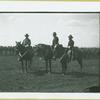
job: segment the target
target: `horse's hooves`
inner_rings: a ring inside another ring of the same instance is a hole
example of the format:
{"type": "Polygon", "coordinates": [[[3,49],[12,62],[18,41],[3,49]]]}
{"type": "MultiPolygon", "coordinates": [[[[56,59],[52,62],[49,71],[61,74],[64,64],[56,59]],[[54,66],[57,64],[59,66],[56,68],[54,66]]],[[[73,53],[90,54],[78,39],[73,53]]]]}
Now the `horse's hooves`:
{"type": "Polygon", "coordinates": [[[66,73],[62,73],[63,77],[65,74],[66,73]]]}
{"type": "Polygon", "coordinates": [[[51,74],[51,72],[48,72],[48,74],[51,74]]]}

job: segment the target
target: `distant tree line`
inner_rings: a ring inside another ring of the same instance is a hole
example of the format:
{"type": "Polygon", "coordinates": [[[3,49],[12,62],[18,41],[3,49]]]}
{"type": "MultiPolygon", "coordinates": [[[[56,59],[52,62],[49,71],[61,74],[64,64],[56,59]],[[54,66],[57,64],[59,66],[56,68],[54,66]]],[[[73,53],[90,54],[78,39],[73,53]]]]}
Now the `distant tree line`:
{"type": "Polygon", "coordinates": [[[86,59],[99,59],[100,55],[100,48],[81,48],[81,49],[83,53],[83,58],[86,59]]]}
{"type": "Polygon", "coordinates": [[[5,56],[14,56],[16,52],[15,51],[15,47],[13,46],[0,46],[0,55],[5,56]]]}
{"type": "MultiPolygon", "coordinates": [[[[100,56],[100,48],[81,48],[81,49],[83,53],[83,58],[86,59],[98,59],[100,56]]],[[[16,51],[14,46],[0,46],[0,57],[1,55],[4,56],[12,56],[16,55],[16,51]]],[[[33,48],[34,48],[34,47],[33,46],[33,48]]]]}

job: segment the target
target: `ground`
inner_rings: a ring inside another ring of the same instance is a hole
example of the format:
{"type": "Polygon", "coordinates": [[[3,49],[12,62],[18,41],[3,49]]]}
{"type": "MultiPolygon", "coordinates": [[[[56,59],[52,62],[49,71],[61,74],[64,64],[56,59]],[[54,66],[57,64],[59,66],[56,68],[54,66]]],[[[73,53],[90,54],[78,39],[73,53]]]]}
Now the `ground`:
{"type": "Polygon", "coordinates": [[[67,72],[66,70],[66,75],[62,75],[61,72],[61,65],[58,61],[54,62],[52,62],[52,69],[53,73],[51,74],[49,74],[45,73],[45,65],[44,60],[41,60],[35,57],[34,59],[33,57],[33,64],[30,72],[28,73],[23,73],[21,72],[21,68],[20,64],[17,60],[17,57],[15,56],[1,56],[0,59],[0,91],[3,92],[39,92],[83,92],[84,89],[90,86],[98,85],[99,81],[98,73],[99,69],[99,61],[95,59],[85,60],[83,62],[83,73],[80,73],[80,68],[79,64],[75,61],[74,61],[68,65],[67,72]]]}

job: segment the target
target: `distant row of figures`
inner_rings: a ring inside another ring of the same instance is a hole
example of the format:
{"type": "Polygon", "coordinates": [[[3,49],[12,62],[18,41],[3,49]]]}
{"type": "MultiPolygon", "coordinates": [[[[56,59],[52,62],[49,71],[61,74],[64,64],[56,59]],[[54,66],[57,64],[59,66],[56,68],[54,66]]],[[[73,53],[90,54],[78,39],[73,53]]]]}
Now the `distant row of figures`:
{"type": "Polygon", "coordinates": [[[5,56],[12,56],[16,55],[15,47],[13,46],[0,46],[0,55],[5,56]]]}
{"type": "MultiPolygon", "coordinates": [[[[85,59],[94,58],[98,58],[98,57],[100,53],[100,49],[98,48],[81,48],[81,49],[83,52],[83,58],[85,59]]],[[[16,51],[14,46],[0,46],[0,56],[15,56],[16,55],[16,51]]]]}

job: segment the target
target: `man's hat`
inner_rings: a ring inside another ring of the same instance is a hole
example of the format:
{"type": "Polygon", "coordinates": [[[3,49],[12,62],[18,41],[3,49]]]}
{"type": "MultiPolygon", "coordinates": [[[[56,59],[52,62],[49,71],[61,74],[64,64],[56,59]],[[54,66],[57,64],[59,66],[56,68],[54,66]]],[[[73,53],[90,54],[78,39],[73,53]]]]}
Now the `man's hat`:
{"type": "Polygon", "coordinates": [[[28,37],[30,35],[26,34],[25,33],[25,37],[28,37]]]}
{"type": "Polygon", "coordinates": [[[53,32],[53,35],[56,35],[56,32],[53,32]]]}
{"type": "Polygon", "coordinates": [[[67,36],[70,38],[73,38],[73,36],[71,35],[67,36]]]}

